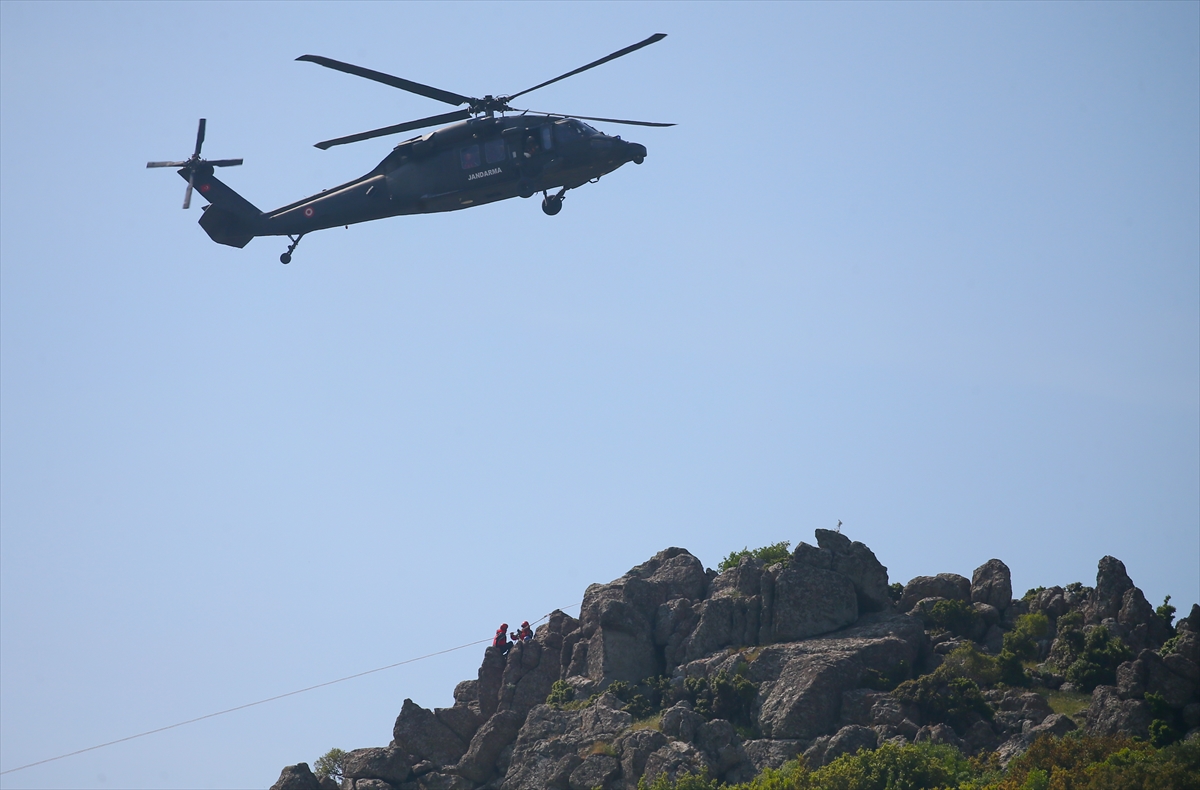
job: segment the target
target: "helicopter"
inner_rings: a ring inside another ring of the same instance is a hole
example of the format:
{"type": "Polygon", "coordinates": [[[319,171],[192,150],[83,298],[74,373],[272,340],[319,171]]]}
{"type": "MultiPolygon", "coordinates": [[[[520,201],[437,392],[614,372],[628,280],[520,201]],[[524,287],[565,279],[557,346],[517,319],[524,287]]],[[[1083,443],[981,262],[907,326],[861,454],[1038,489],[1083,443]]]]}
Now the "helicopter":
{"type": "Polygon", "coordinates": [[[200,118],[193,155],[184,161],[148,161],[147,168],[173,167],[187,183],[183,207],[188,210],[194,190],[208,201],[198,223],[216,243],[243,249],[256,236],[287,236],[291,243],[279,260],[288,265],[302,237],[314,231],[396,216],[460,210],[514,197],[529,198],[540,192],[542,211],[551,217],[560,213],[566,192],[595,181],[629,162],[641,165],[647,155],[646,146],[598,131],[586,121],[649,127],[668,127],[674,124],[553,113],[513,108],[510,103],[521,96],[629,54],[666,37],[660,33],[552,79],[511,95],[470,97],[321,56],[303,55],[298,59],[463,108],[449,112],[316,143],[315,147],[322,149],[440,125],[440,129],[400,142],[371,172],[351,181],[271,211],[262,211],[214,176],[214,168],[242,165],[243,159],[206,160],[201,157],[207,119],[200,118]]]}

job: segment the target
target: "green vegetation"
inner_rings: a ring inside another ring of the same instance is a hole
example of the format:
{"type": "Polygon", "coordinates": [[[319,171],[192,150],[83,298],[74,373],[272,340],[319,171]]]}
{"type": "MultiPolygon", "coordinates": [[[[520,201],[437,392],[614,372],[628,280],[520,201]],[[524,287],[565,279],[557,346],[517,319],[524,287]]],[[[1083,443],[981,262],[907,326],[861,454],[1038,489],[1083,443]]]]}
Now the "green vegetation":
{"type": "Polygon", "coordinates": [[[553,707],[562,709],[571,703],[575,701],[575,689],[564,681],[558,680],[553,683],[551,691],[546,700],[546,704],[553,707]]]}
{"type": "Polygon", "coordinates": [[[1029,589],[1025,593],[1020,600],[1027,604],[1033,603],[1039,593],[1046,589],[1043,585],[1038,587],[1029,589]]]}
{"type": "Polygon", "coordinates": [[[1167,626],[1173,633],[1174,628],[1173,623],[1175,617],[1176,607],[1170,604],[1171,595],[1167,595],[1164,600],[1162,605],[1156,608],[1155,612],[1157,616],[1163,620],[1167,626]]]}
{"type": "Polygon", "coordinates": [[[979,615],[970,604],[956,600],[940,600],[935,603],[929,611],[928,615],[930,623],[936,629],[950,632],[961,637],[971,637],[979,622],[979,615]]]}
{"type": "Polygon", "coordinates": [[[1105,626],[1096,626],[1087,632],[1084,641],[1083,648],[1078,657],[1066,670],[1065,675],[1067,680],[1083,691],[1090,692],[1098,685],[1114,685],[1116,681],[1116,670],[1119,664],[1132,658],[1132,653],[1119,638],[1110,634],[1105,626]]]}
{"type": "Polygon", "coordinates": [[[624,703],[622,710],[629,712],[636,722],[654,722],[642,726],[658,729],[661,711],[682,700],[690,702],[694,712],[708,720],[720,718],[730,721],[745,738],[759,737],[754,729],[752,710],[758,691],[757,685],[744,677],[745,666],[743,662],[733,674],[721,670],[712,677],[686,678],[681,686],[673,687],[668,678],[662,676],[647,678],[635,685],[624,681],[613,681],[602,692],[592,695],[586,700],[576,700],[573,688],[562,681],[554,682],[546,704],[562,709],[572,710],[586,708],[592,704],[604,693],[611,693],[624,703]]]}
{"type": "Polygon", "coordinates": [[[752,710],[758,691],[757,686],[737,672],[731,675],[722,670],[711,678],[686,678],[684,685],[685,697],[691,701],[695,712],[707,719],[726,719],[736,727],[753,727],[752,710]]]}
{"type": "Polygon", "coordinates": [[[740,551],[731,552],[718,566],[718,570],[722,572],[737,567],[744,556],[762,560],[768,565],[788,560],[790,556],[790,542],[784,541],[749,551],[748,546],[740,551]]]}
{"type": "Polygon", "coordinates": [[[1150,693],[1144,695],[1145,701],[1149,704],[1154,717],[1149,727],[1150,742],[1156,746],[1166,746],[1175,742],[1181,738],[1181,731],[1186,730],[1180,713],[1169,707],[1161,695],[1150,693]]]}
{"type": "Polygon", "coordinates": [[[1079,714],[1087,709],[1091,702],[1091,695],[1080,692],[1067,692],[1055,690],[1045,694],[1048,703],[1053,712],[1067,716],[1073,719],[1079,714]]]}
{"type": "Polygon", "coordinates": [[[1000,681],[1011,686],[1028,686],[1030,679],[1024,665],[1037,659],[1039,653],[1038,640],[1043,638],[1049,633],[1049,620],[1044,614],[1022,614],[1017,620],[1012,630],[1004,634],[1002,650],[998,658],[1001,674],[1000,681]]]}
{"type": "Polygon", "coordinates": [[[882,671],[872,668],[866,669],[859,681],[859,687],[869,688],[878,691],[892,691],[902,682],[908,679],[911,672],[907,660],[902,659],[889,670],[882,671]]]}
{"type": "Polygon", "coordinates": [[[339,748],[334,748],[315,761],[313,771],[318,779],[330,778],[340,785],[343,778],[344,763],[347,753],[339,748]]]}
{"type": "Polygon", "coordinates": [[[898,582],[889,585],[888,590],[889,596],[893,602],[897,604],[902,600],[904,585],[898,582]]]}
{"type": "Polygon", "coordinates": [[[992,720],[994,713],[982,695],[979,685],[991,685],[1000,677],[998,660],[978,652],[974,645],[968,644],[953,651],[941,666],[932,673],[901,683],[891,695],[902,702],[918,706],[926,723],[947,723],[961,734],[978,719],[992,720]]]}
{"type": "Polygon", "coordinates": [[[1200,771],[1200,737],[1163,747],[1121,736],[1090,736],[1074,734],[1061,738],[1043,737],[1001,771],[994,759],[967,758],[952,746],[927,743],[900,745],[886,743],[876,750],[842,756],[822,768],[809,771],[801,758],[784,764],[778,770],[767,770],[749,782],[724,786],[704,773],[669,780],[665,775],[639,782],[639,790],[835,790],[937,790],[948,787],[963,790],[1194,790],[1200,771]]]}

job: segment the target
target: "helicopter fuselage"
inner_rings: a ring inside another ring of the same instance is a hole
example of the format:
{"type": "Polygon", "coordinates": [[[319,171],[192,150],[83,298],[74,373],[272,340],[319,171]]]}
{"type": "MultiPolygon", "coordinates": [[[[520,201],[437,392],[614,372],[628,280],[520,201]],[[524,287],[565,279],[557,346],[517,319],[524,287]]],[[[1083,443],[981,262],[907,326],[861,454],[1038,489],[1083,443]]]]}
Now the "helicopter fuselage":
{"type": "Polygon", "coordinates": [[[400,143],[376,168],[358,179],[255,217],[246,211],[231,210],[221,199],[224,194],[241,199],[209,173],[200,174],[195,182],[202,195],[212,201],[199,222],[216,242],[241,248],[255,236],[283,235],[297,237],[318,230],[401,215],[454,211],[519,196],[527,197],[557,189],[562,191],[545,199],[561,203],[563,193],[597,179],[630,161],[641,164],[647,153],[645,146],[601,133],[579,119],[550,116],[521,115],[473,118],[400,143]]]}

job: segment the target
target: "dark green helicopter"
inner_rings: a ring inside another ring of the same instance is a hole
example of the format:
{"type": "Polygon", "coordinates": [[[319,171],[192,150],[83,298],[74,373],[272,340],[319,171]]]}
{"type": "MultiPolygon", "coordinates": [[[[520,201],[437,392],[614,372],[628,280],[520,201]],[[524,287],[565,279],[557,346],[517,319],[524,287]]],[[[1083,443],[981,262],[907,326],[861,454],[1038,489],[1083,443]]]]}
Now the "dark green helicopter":
{"type": "Polygon", "coordinates": [[[303,236],[313,231],[400,215],[452,211],[519,196],[527,198],[542,192],[542,209],[548,216],[559,213],[566,192],[593,181],[631,161],[640,165],[648,153],[645,146],[597,131],[584,121],[662,127],[674,124],[546,113],[512,108],[511,100],[623,56],[665,38],[661,32],[589,64],[512,95],[472,98],[324,57],[305,55],[297,59],[365,78],[453,105],[467,105],[464,109],[317,143],[320,149],[443,124],[451,124],[399,144],[378,166],[360,178],[269,212],[262,212],[214,176],[214,168],[242,164],[243,159],[207,160],[200,157],[207,121],[200,119],[194,154],[183,162],[148,162],[147,167],[175,167],[188,184],[182,208],[188,209],[194,188],[209,202],[198,222],[216,243],[242,248],[257,236],[287,236],[292,243],[279,259],[286,265],[303,236]]]}

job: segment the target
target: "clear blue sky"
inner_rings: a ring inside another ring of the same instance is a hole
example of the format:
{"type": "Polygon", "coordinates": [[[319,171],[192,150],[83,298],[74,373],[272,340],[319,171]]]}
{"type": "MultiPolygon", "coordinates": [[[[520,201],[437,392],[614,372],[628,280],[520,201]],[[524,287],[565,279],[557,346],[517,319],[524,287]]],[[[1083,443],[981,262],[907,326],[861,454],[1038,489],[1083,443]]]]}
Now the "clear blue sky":
{"type": "MultiPolygon", "coordinates": [[[[4,3],[0,23],[0,770],[481,638],[497,627],[578,603],[587,583],[608,581],[667,545],[685,546],[712,567],[731,549],[805,539],[835,524],[872,547],[895,581],[1006,560],[1017,588],[1094,580],[1099,557],[1117,555],[1155,605],[1168,593],[1183,609],[1200,594],[1200,4],[202,4],[4,3]],[[399,218],[310,235],[289,267],[277,263],[286,241],[258,238],[242,251],[213,244],[181,205],[183,181],[145,161],[187,157],[199,116],[208,118],[207,156],[247,160],[221,176],[262,209],[284,204],[369,171],[398,139],[317,151],[316,141],[445,111],[444,105],[293,59],[321,54],[471,95],[519,91],[661,30],[664,42],[530,96],[534,109],[678,122],[673,129],[610,128],[649,147],[649,157],[571,194],[554,219],[522,199],[439,216],[399,218]]],[[[448,706],[455,681],[475,676],[480,650],[475,648],[0,778],[6,788],[267,788],[283,766],[341,749],[386,744],[403,699],[448,706]]]]}

